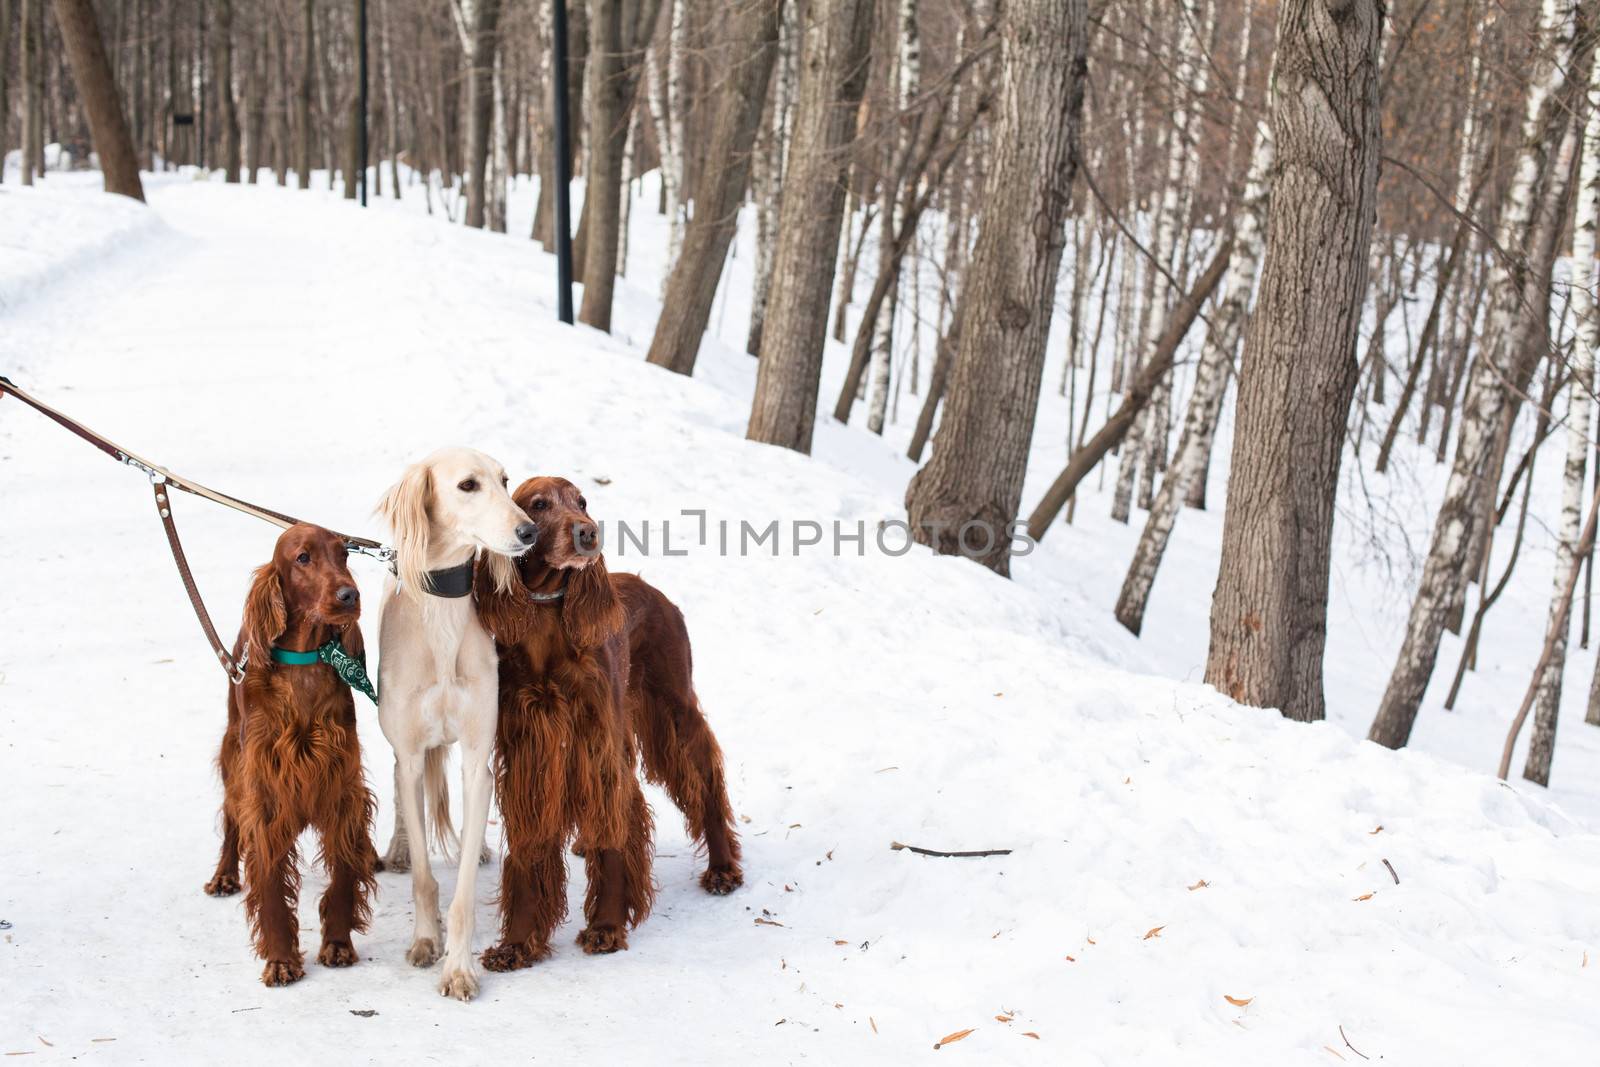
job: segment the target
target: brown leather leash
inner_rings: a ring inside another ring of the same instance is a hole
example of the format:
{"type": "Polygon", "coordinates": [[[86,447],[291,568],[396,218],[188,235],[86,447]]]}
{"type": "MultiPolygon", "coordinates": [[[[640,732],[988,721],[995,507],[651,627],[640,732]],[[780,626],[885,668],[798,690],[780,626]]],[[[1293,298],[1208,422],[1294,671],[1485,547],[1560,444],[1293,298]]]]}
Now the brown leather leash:
{"type": "MultiPolygon", "coordinates": [[[[148,476],[152,484],[156,508],[168,540],[179,574],[198,620],[220,663],[236,686],[243,680],[249,650],[236,662],[220,638],[204,605],[181,544],[173,515],[168,485],[286,529],[301,521],[291,516],[211,489],[143,459],[30,395],[4,376],[0,376],[0,398],[10,394],[119,462],[139,470],[148,476]]],[[[374,540],[338,533],[348,551],[370,556],[386,564],[393,564],[394,550],[374,540]]]]}

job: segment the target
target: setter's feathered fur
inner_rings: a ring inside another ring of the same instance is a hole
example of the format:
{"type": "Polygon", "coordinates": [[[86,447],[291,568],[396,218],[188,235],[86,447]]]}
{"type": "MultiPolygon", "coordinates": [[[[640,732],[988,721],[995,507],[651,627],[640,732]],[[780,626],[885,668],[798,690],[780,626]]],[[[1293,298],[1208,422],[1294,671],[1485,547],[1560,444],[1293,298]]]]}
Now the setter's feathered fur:
{"type": "Polygon", "coordinates": [[[627,930],[648,915],[655,891],[651,875],[653,821],[635,769],[641,755],[647,778],[664,786],[684,813],[690,834],[707,849],[709,865],[701,881],[708,892],[726,894],[742,883],[739,843],[725,786],[721,752],[693,693],[688,637],[680,612],[657,590],[632,575],[610,575],[596,549],[595,530],[578,489],[563,479],[535,478],[520,485],[513,498],[540,526],[537,545],[518,562],[518,579],[506,590],[481,569],[477,588],[479,617],[495,636],[500,656],[500,703],[495,757],[496,787],[506,841],[500,897],[502,940],[482,956],[488,969],[515,970],[549,954],[549,938],[566,913],[565,848],[575,838],[589,874],[580,944],[589,954],[627,948],[627,930]],[[536,601],[528,595],[559,592],[560,600],[536,601]]]}
{"type": "Polygon", "coordinates": [[[358,960],[350,934],[367,929],[376,857],[370,835],[376,801],[363,776],[352,692],[328,665],[285,666],[274,663],[269,652],[274,643],[302,650],[315,649],[337,633],[352,656],[363,654],[358,601],[342,541],[327,530],[302,524],[282,533],[272,562],[256,570],[233,655],[249,654],[243,682],[228,689],[228,724],[218,759],[224,789],[222,850],[214,875],[204,888],[214,897],[238,893],[241,859],[244,871],[245,906],[257,954],[267,961],[261,980],[269,986],[287,985],[304,976],[296,913],[299,884],[297,841],[303,830],[314,827],[320,837],[320,857],[331,881],[319,904],[323,932],[318,962],[331,967],[348,967],[358,960]]]}

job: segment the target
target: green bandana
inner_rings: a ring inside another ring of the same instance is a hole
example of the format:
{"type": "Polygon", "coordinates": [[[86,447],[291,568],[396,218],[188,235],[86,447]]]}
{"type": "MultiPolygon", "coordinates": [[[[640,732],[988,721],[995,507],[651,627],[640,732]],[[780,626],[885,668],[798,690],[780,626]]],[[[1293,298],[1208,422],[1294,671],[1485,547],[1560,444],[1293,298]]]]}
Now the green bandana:
{"type": "Polygon", "coordinates": [[[376,704],[378,697],[365,669],[364,655],[359,659],[349,654],[338,638],[335,637],[314,651],[302,652],[273,647],[270,652],[274,662],[287,665],[308,665],[320,662],[329,664],[347,685],[364,693],[376,704]]]}

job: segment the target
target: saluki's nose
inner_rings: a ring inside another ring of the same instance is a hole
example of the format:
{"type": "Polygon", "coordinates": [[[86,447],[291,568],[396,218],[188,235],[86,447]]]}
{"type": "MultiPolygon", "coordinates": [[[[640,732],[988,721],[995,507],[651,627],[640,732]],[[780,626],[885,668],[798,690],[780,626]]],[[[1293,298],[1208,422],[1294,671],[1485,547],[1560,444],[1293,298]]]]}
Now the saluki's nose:
{"type": "Polygon", "coordinates": [[[531,522],[526,522],[518,525],[515,529],[516,536],[523,545],[530,546],[534,544],[537,538],[537,526],[531,522]]]}
{"type": "Polygon", "coordinates": [[[352,586],[345,586],[338,589],[336,596],[337,601],[343,606],[348,607],[356,605],[359,601],[359,593],[358,589],[352,586]]]}
{"type": "Polygon", "coordinates": [[[580,549],[590,552],[596,548],[598,541],[597,528],[593,523],[580,524],[575,529],[575,536],[580,549]]]}

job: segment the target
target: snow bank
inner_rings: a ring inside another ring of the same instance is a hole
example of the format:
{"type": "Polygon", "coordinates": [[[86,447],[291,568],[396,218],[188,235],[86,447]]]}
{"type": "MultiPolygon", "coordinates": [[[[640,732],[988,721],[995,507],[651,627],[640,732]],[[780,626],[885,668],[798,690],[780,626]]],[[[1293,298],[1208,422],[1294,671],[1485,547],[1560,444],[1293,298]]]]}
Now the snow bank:
{"type": "Polygon", "coordinates": [[[0,314],[6,313],[49,284],[92,267],[151,239],[162,228],[158,217],[145,206],[129,198],[105,195],[85,196],[87,184],[100,185],[100,174],[55,174],[38,185],[26,188],[11,181],[0,185],[0,314]]]}
{"type": "MultiPolygon", "coordinates": [[[[222,683],[173,577],[143,483],[30,413],[0,404],[0,538],[9,556],[0,658],[0,767],[11,825],[0,884],[0,1050],[149,1059],[279,1059],[340,1048],[374,1060],[525,1055],[561,1062],[912,1061],[945,1035],[973,1030],[940,1054],[987,1063],[1333,1063],[1367,1057],[1401,1063],[1590,1063],[1600,1037],[1600,835],[1547,802],[1418,752],[1389,753],[1345,733],[1231,705],[1209,689],[1125,669],[1140,655],[1096,598],[1103,558],[1050,543],[1027,566],[1038,580],[1007,582],[961,560],[877,550],[877,523],[900,516],[906,461],[850,428],[821,427],[818,460],[742,441],[750,360],[719,345],[696,380],[640,363],[657,281],[639,268],[622,286],[616,338],[553,323],[553,264],[524,240],[460,231],[424,218],[415,199],[362,212],[320,193],[173,183],[152,192],[169,238],[55,280],[5,317],[0,367],[29,354],[27,383],[111,436],[203,481],[347,529],[375,531],[368,510],[404,462],[443,442],[477,443],[518,474],[565,473],[583,485],[597,517],[653,531],[650,556],[611,546],[612,568],[640,572],[683,606],[694,642],[699,692],[728,756],[750,885],[729,899],[708,898],[671,802],[657,792],[659,906],[623,954],[587,959],[564,927],[553,959],[519,975],[487,975],[479,1003],[445,1002],[403,956],[410,939],[409,878],[387,874],[354,971],[318,969],[288,991],[261,988],[239,904],[199,892],[215,858],[218,787],[209,762],[223,726],[222,683]],[[779,551],[721,552],[721,522],[780,523],[779,551]],[[1010,855],[946,860],[891,850],[892,841],[945,850],[1011,848],[1010,855]],[[825,543],[795,551],[795,521],[820,523],[825,543]],[[865,538],[833,552],[833,526],[865,538]]],[[[233,626],[249,568],[268,556],[273,530],[182,500],[178,513],[201,586],[224,630],[233,626]]],[[[389,824],[389,752],[370,714],[361,715],[368,770],[389,824]]],[[[106,197],[44,202],[70,234],[107,210],[106,197]]],[[[32,213],[0,212],[0,243],[54,229],[32,213]]],[[[309,868],[300,909],[303,945],[313,943],[321,873],[309,868]]],[[[480,942],[495,928],[491,889],[479,902],[480,942]]],[[[382,574],[358,561],[358,578],[374,604],[382,574]]]]}

